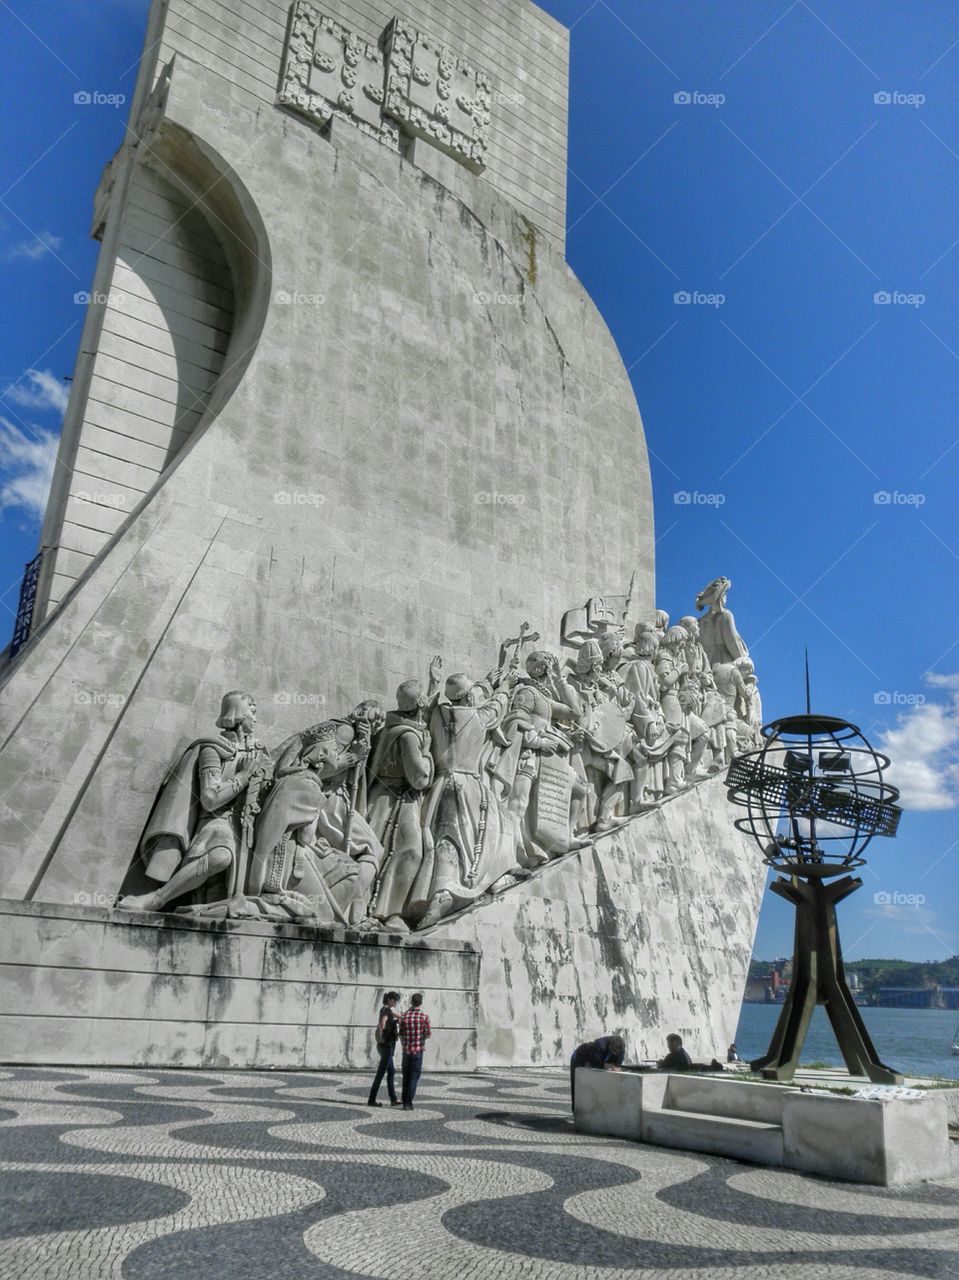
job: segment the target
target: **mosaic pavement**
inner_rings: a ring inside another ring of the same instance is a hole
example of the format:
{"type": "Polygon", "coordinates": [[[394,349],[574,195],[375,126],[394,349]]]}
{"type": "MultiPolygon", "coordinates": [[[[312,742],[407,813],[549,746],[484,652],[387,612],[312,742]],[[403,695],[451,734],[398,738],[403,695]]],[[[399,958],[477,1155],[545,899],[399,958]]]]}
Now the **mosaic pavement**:
{"type": "Polygon", "coordinates": [[[28,1280],[157,1280],[171,1276],[203,1280],[324,1280],[495,1277],[499,1280],[577,1280],[655,1277],[745,1280],[864,1280],[865,1276],[959,1278],[959,1182],[893,1189],[859,1188],[697,1155],[578,1135],[571,1130],[565,1072],[500,1071],[456,1076],[424,1075],[414,1112],[365,1106],[369,1080],[354,1074],[35,1069],[0,1069],[0,1277],[28,1280]]]}

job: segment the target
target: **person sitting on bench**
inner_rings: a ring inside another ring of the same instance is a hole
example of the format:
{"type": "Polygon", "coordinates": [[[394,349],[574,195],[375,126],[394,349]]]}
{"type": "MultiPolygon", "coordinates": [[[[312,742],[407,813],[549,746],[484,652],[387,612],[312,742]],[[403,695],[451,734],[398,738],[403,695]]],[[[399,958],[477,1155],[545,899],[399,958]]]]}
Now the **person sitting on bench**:
{"type": "Polygon", "coordinates": [[[688,1053],[684,1048],[682,1037],[674,1032],[666,1037],[667,1047],[669,1051],[666,1056],[657,1063],[658,1069],[676,1072],[691,1070],[692,1062],[688,1053]]]}

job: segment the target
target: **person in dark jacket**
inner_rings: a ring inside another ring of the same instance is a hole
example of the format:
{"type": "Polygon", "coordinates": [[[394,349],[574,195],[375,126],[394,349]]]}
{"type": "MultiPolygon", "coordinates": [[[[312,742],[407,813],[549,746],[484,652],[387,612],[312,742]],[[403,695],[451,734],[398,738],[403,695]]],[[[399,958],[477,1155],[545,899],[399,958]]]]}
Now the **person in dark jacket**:
{"type": "Polygon", "coordinates": [[[382,1106],[376,1099],[379,1089],[385,1075],[391,1105],[396,1106],[400,1104],[395,1089],[395,1077],[394,1054],[398,1036],[399,1021],[393,1011],[400,998],[397,992],[386,992],[380,1011],[376,1031],[376,1043],[379,1055],[379,1063],[368,1101],[368,1106],[382,1106]]]}
{"type": "Polygon", "coordinates": [[[571,1056],[570,1074],[571,1106],[575,1112],[575,1074],[578,1067],[586,1067],[619,1071],[622,1066],[625,1055],[625,1042],[619,1034],[608,1035],[578,1046],[571,1056]]]}
{"type": "Polygon", "coordinates": [[[683,1046],[682,1037],[674,1033],[667,1036],[666,1043],[669,1051],[666,1056],[657,1063],[658,1069],[677,1072],[690,1070],[692,1066],[691,1058],[683,1046]]]}

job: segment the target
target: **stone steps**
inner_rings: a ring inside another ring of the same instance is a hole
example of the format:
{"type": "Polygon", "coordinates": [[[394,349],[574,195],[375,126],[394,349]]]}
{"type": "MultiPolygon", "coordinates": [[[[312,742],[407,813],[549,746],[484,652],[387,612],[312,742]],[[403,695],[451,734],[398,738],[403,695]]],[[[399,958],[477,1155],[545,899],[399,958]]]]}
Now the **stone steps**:
{"type": "Polygon", "coordinates": [[[740,1081],[718,1074],[714,1077],[670,1075],[663,1105],[664,1109],[743,1120],[762,1122],[776,1126],[782,1126],[783,1100],[788,1086],[740,1081]]]}
{"type": "Polygon", "coordinates": [[[721,1155],[770,1166],[782,1165],[784,1156],[783,1130],[781,1125],[762,1121],[667,1108],[644,1108],[642,1136],[643,1141],[667,1147],[721,1155]]]}

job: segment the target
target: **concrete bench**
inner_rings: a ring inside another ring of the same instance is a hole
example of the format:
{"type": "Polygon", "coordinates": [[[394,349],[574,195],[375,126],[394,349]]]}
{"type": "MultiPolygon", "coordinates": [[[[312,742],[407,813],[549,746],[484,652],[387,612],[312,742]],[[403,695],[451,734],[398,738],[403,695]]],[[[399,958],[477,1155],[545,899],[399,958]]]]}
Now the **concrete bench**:
{"type": "Polygon", "coordinates": [[[575,1125],[580,1132],[642,1141],[684,1150],[716,1154],[774,1167],[781,1166],[836,1179],[881,1185],[891,1185],[953,1176],[946,1099],[931,1091],[919,1099],[861,1099],[788,1086],[692,1075],[613,1072],[582,1068],[577,1071],[575,1125]]]}
{"type": "Polygon", "coordinates": [[[781,1125],[753,1120],[672,1109],[651,1108],[644,1113],[643,1141],[674,1148],[721,1155],[769,1166],[782,1166],[784,1155],[783,1129],[781,1125]]]}
{"type": "Polygon", "coordinates": [[[762,1084],[726,1078],[718,1074],[714,1077],[668,1075],[664,1104],[667,1108],[699,1113],[753,1120],[781,1126],[786,1088],[773,1084],[762,1084]]]}

